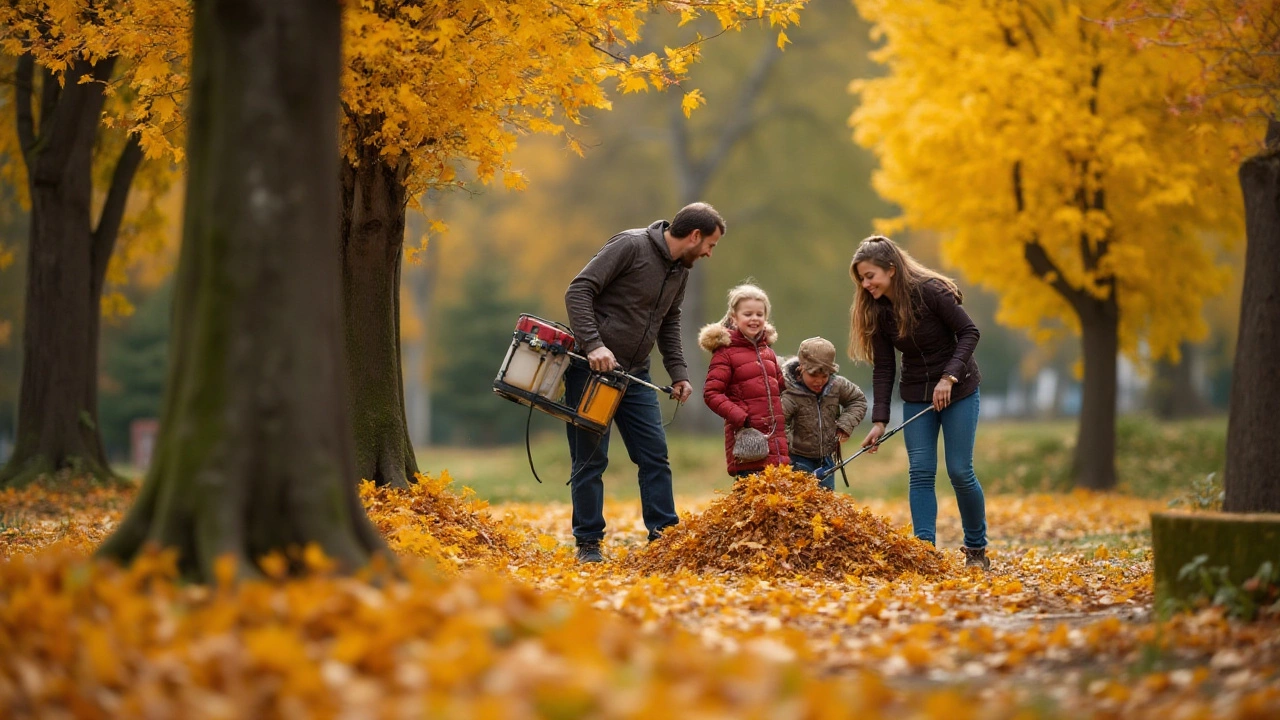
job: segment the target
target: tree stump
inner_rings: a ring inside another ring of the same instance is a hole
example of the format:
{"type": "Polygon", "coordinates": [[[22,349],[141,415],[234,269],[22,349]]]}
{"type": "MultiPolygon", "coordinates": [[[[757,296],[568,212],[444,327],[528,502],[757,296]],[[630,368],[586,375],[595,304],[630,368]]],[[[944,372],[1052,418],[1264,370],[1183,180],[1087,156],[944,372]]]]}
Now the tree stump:
{"type": "Polygon", "coordinates": [[[1181,569],[1201,554],[1208,556],[1206,567],[1226,566],[1228,580],[1238,586],[1254,575],[1263,563],[1269,561],[1273,567],[1280,568],[1280,514],[1268,513],[1176,512],[1158,512],[1151,515],[1155,598],[1157,606],[1166,600],[1188,600],[1203,590],[1197,577],[1180,580],[1178,576],[1181,569]]]}

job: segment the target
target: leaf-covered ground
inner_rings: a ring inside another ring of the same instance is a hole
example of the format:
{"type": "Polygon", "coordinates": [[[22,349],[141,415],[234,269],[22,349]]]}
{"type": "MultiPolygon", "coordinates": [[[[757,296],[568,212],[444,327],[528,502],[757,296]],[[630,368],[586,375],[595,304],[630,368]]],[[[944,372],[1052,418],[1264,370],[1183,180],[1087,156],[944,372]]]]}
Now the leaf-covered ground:
{"type": "Polygon", "coordinates": [[[962,568],[954,499],[941,498],[938,552],[906,536],[906,502],[861,502],[800,487],[796,477],[775,471],[723,496],[681,501],[682,525],[649,547],[636,503],[606,504],[608,563],[583,567],[572,560],[568,503],[487,506],[436,476],[405,493],[362,487],[369,514],[399,554],[427,560],[409,563],[396,574],[350,579],[328,577],[318,557],[311,578],[232,583],[206,588],[175,584],[170,560],[158,554],[125,573],[82,559],[122,516],[129,493],[95,488],[0,492],[0,616],[0,716],[305,717],[437,716],[464,717],[1116,717],[1280,717],[1280,628],[1274,619],[1242,625],[1212,608],[1159,620],[1152,611],[1148,514],[1164,504],[1114,495],[991,496],[987,499],[993,562],[991,574],[962,568]]]}

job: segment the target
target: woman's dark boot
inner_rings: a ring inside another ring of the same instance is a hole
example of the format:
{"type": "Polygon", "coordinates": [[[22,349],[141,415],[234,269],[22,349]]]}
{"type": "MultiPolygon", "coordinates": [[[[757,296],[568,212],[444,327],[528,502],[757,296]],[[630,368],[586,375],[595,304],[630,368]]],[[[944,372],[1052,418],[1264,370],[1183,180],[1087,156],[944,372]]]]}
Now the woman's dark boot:
{"type": "Polygon", "coordinates": [[[984,572],[990,570],[990,561],[986,554],[986,548],[971,548],[966,546],[961,548],[965,557],[965,568],[976,567],[981,568],[984,572]]]}

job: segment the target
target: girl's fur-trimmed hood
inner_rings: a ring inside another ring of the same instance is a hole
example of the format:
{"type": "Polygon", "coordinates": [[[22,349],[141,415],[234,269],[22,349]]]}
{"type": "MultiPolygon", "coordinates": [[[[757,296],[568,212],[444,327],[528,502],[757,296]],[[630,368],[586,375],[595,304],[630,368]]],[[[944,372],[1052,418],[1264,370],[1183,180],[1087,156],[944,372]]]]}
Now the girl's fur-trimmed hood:
{"type": "MultiPolygon", "coordinates": [[[[708,352],[713,352],[720,347],[728,347],[732,341],[732,330],[737,329],[724,326],[719,322],[706,325],[699,331],[698,340],[700,346],[708,352]]],[[[776,328],[766,321],[762,334],[764,343],[771,346],[776,342],[777,338],[776,328]]]]}
{"type": "Polygon", "coordinates": [[[808,391],[800,374],[800,366],[798,356],[790,356],[780,360],[784,377],[786,381],[788,388],[802,389],[808,391]]]}

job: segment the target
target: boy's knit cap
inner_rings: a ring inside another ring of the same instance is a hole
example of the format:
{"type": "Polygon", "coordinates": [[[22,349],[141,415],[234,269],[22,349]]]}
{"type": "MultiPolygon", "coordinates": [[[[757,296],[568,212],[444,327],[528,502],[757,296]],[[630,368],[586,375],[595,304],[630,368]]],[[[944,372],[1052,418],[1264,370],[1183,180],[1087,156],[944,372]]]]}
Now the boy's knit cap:
{"type": "Polygon", "coordinates": [[[839,370],[839,366],[835,363],[836,349],[831,342],[821,337],[813,337],[803,341],[800,345],[797,354],[801,369],[810,373],[819,373],[836,374],[839,370]]]}

